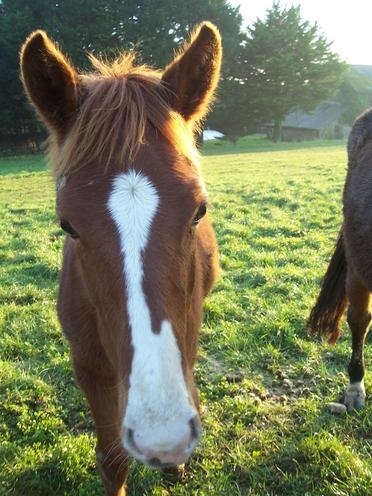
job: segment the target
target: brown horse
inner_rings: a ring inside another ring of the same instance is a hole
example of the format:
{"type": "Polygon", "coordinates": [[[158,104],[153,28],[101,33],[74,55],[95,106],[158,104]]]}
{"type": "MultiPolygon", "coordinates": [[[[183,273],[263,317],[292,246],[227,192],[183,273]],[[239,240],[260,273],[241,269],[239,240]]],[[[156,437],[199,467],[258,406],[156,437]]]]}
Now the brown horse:
{"type": "Polygon", "coordinates": [[[198,27],[188,43],[163,73],[132,65],[132,56],[126,55],[110,65],[91,57],[96,72],[80,76],[42,30],[32,33],[23,46],[21,54],[22,79],[28,95],[48,129],[50,136],[50,161],[57,183],[57,213],[66,236],[58,300],[58,313],[64,331],[69,341],[76,378],[88,401],[95,421],[97,436],[97,459],[107,495],[123,495],[127,474],[127,454],[152,467],[176,467],[186,462],[197,444],[200,434],[197,393],[193,377],[203,300],[213,285],[218,267],[216,241],[207,209],[207,195],[200,171],[193,136],[198,122],[205,116],[218,81],[221,59],[220,34],[212,24],[205,22],[198,27]]]}
{"type": "Polygon", "coordinates": [[[369,219],[369,214],[372,210],[372,112],[371,109],[358,118],[354,124],[348,140],[348,171],[344,189],[343,202],[344,222],[332,257],[324,278],[319,296],[308,320],[310,332],[328,337],[329,342],[334,343],[340,335],[339,324],[345,310],[348,306],[347,319],[352,335],[352,354],[348,369],[350,382],[343,401],[349,411],[364,407],[366,397],[363,379],[364,375],[364,361],[363,354],[364,344],[371,321],[372,263],[372,223],[369,219]]]}

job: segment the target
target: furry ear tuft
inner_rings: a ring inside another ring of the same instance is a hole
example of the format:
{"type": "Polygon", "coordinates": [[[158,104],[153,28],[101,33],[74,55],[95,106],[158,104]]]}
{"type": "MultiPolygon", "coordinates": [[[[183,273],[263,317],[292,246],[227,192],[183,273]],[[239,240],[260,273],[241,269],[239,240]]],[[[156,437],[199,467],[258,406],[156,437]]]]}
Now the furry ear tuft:
{"type": "Polygon", "coordinates": [[[221,38],[218,29],[209,22],[203,22],[196,29],[192,35],[189,43],[185,44],[181,52],[165,70],[162,79],[169,92],[169,98],[171,106],[184,117],[186,121],[198,122],[204,117],[213,98],[219,79],[222,55],[221,38]]]}
{"type": "Polygon", "coordinates": [[[29,98],[48,127],[57,132],[63,131],[68,119],[76,109],[77,103],[77,86],[78,78],[77,73],[54,43],[50,40],[44,31],[38,30],[32,33],[25,42],[21,50],[20,58],[21,74],[22,81],[29,98]]]}

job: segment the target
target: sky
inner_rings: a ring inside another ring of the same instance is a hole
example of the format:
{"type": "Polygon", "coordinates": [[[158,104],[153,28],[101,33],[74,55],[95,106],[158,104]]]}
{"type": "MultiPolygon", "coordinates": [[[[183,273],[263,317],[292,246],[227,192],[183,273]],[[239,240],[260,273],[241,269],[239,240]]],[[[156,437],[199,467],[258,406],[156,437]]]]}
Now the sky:
{"type": "MultiPolygon", "coordinates": [[[[281,0],[280,4],[284,7],[289,7],[293,5],[301,5],[301,18],[312,23],[317,22],[319,29],[326,37],[329,42],[333,42],[332,50],[340,55],[343,60],[350,64],[372,65],[372,0],[281,0]]],[[[257,18],[264,19],[266,10],[272,7],[273,0],[229,0],[230,5],[239,6],[244,19],[243,23],[244,27],[251,25],[257,18]]]]}

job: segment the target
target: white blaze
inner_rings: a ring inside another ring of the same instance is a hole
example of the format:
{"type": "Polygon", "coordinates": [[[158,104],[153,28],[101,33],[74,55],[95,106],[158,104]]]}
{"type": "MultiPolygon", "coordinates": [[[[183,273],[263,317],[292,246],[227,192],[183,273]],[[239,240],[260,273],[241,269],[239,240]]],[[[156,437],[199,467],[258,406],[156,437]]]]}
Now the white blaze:
{"type": "Polygon", "coordinates": [[[136,443],[141,444],[143,440],[149,445],[157,449],[166,449],[176,443],[180,436],[185,435],[189,432],[188,422],[196,413],[190,402],[181,364],[181,355],[170,322],[165,319],[161,324],[160,332],[156,335],[153,331],[150,312],[143,289],[143,255],[147,246],[153,220],[159,204],[159,196],[153,184],[141,173],[131,170],[116,176],[113,182],[113,188],[108,201],[108,208],[118,230],[123,261],[124,275],[127,293],[127,309],[131,331],[133,354],[132,366],[129,381],[128,402],[123,423],[125,428],[134,430],[136,443]]]}

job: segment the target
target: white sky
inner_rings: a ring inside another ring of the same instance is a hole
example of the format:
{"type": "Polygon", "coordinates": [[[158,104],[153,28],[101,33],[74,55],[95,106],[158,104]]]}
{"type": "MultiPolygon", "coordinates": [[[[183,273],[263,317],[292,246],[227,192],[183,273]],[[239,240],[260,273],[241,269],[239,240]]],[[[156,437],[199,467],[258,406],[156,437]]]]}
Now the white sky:
{"type": "MultiPolygon", "coordinates": [[[[351,64],[359,64],[372,65],[372,0],[279,0],[282,6],[300,5],[302,18],[312,23],[317,21],[319,29],[326,37],[329,42],[333,42],[332,50],[340,55],[342,59],[351,64]]],[[[230,4],[234,6],[241,5],[240,10],[244,18],[243,25],[245,27],[252,24],[257,18],[264,19],[266,10],[272,6],[274,0],[229,0],[230,4]]]]}

